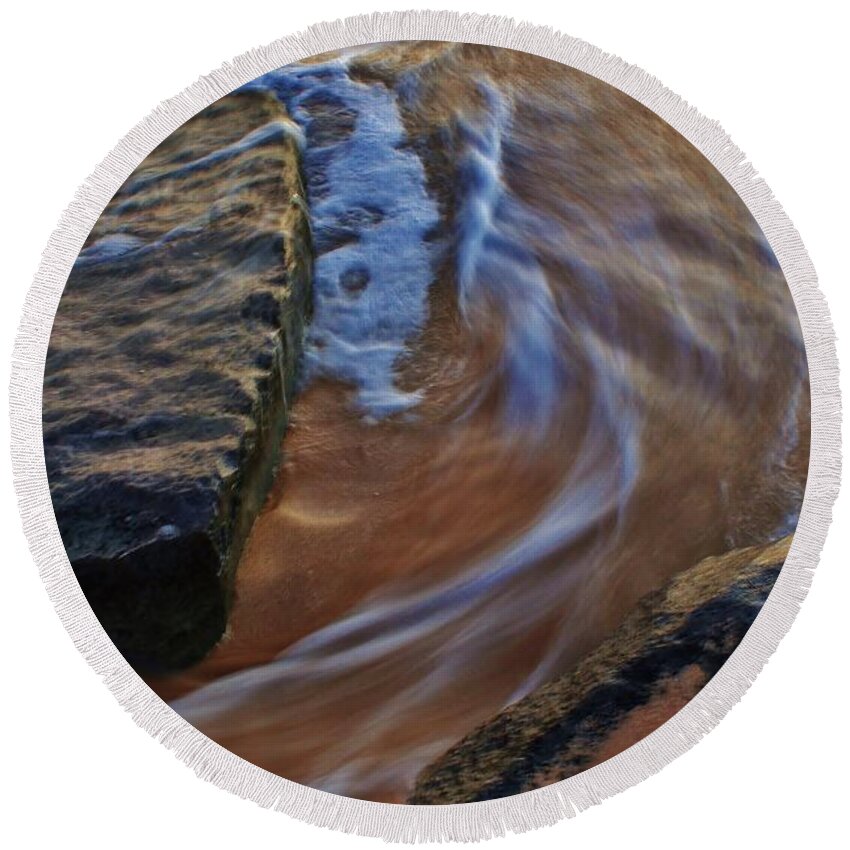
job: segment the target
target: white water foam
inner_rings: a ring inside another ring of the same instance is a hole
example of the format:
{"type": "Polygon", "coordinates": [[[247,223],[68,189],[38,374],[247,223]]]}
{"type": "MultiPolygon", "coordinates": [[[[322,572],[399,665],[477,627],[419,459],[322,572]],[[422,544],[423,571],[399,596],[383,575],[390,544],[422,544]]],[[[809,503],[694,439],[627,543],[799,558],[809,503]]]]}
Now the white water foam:
{"type": "Polygon", "coordinates": [[[394,92],[381,85],[365,85],[350,78],[347,55],[322,64],[288,66],[260,77],[247,88],[271,90],[278,96],[309,139],[303,161],[316,249],[314,272],[314,314],[305,346],[304,381],[323,375],[353,384],[358,406],[366,417],[377,419],[412,408],[419,399],[419,393],[401,391],[395,384],[394,366],[411,338],[427,320],[427,295],[433,276],[430,251],[425,236],[440,221],[437,207],[426,191],[424,167],[416,153],[404,147],[406,138],[394,92]],[[328,115],[342,119],[328,130],[322,123],[328,115]]]}

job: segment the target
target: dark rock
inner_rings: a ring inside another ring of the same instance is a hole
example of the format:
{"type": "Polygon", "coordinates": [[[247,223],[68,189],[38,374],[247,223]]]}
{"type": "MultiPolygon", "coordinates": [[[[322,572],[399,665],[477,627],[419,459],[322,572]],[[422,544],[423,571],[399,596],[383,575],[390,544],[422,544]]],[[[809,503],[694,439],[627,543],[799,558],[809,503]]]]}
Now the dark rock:
{"type": "Polygon", "coordinates": [[[43,417],[46,466],[60,533],[81,586],[106,631],[124,655],[140,669],[167,670],[195,663],[215,644],[225,628],[235,569],[245,540],[271,482],[287,415],[309,302],[311,254],[309,227],[301,207],[289,203],[293,194],[303,195],[297,146],[282,107],[270,94],[240,92],[221,99],[179,128],[142,163],[104,210],[73,268],[56,315],[45,370],[43,417]]]}
{"type": "Polygon", "coordinates": [[[254,319],[260,323],[278,328],[280,320],[280,303],[275,294],[269,291],[250,293],[243,302],[241,309],[242,318],[254,319]]]}
{"type": "Polygon", "coordinates": [[[527,696],[475,730],[422,772],[408,802],[415,804],[448,804],[489,800],[532,790],[571,777],[617,754],[648,735],[690,701],[726,661],[749,629],[770,591],[786,558],[791,537],[770,544],[738,550],[707,559],[674,577],[665,588],[646,597],[617,631],[570,672],[527,696]]]}

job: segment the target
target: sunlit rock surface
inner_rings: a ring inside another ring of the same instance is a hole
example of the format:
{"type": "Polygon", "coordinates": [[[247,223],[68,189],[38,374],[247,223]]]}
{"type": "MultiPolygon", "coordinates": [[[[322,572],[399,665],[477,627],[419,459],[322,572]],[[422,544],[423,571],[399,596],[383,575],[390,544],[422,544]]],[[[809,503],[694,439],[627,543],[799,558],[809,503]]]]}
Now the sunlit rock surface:
{"type": "Polygon", "coordinates": [[[299,171],[299,132],[276,99],[261,93],[239,93],[223,98],[187,122],[147,157],[108,205],[88,239],[72,271],[56,316],[46,363],[43,412],[46,463],[59,529],[80,584],[110,637],[129,660],[141,669],[169,669],[195,662],[215,643],[225,626],[234,570],[246,536],[273,476],[309,304],[310,238],[299,171]]]}
{"type": "Polygon", "coordinates": [[[422,772],[409,802],[418,804],[438,804],[482,801],[528,791],[571,777],[621,752],[652,732],[687,704],[719,669],[747,631],[772,588],[787,555],[791,536],[770,545],[743,549],[707,559],[678,575],[663,589],[647,596],[617,631],[572,672],[543,687],[485,723],[422,772]]]}

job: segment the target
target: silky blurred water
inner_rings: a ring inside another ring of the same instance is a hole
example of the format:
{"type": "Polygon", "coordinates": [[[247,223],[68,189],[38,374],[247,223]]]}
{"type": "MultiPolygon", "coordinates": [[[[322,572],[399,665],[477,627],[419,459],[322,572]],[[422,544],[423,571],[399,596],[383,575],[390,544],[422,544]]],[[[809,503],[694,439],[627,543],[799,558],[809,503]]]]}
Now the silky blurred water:
{"type": "Polygon", "coordinates": [[[178,680],[173,707],[198,728],[236,753],[285,777],[341,795],[402,802],[421,768],[478,724],[571,666],[615,628],[643,595],[701,558],[793,531],[802,501],[808,455],[808,381],[799,323],[779,265],[744,205],[698,152],[628,97],[555,64],[496,49],[447,45],[382,45],[272,72],[249,86],[275,92],[303,133],[303,165],[315,245],[314,316],[305,349],[302,385],[275,490],[254,529],[239,571],[231,632],[206,665],[178,680]]]}

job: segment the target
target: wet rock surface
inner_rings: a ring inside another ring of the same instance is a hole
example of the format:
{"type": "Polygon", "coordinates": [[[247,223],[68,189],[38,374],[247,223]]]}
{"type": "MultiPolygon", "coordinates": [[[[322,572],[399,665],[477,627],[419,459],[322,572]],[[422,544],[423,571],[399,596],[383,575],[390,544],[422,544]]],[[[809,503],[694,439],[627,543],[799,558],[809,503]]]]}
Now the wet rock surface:
{"type": "Polygon", "coordinates": [[[240,92],[223,98],[188,121],[149,155],[113,198],[92,231],[70,275],[55,320],[45,368],[43,412],[45,459],[59,530],[81,586],[111,639],[138,669],[176,669],[199,660],[225,629],[234,572],[245,539],[273,478],[310,302],[311,246],[299,169],[298,131],[276,99],[258,92],[240,92]]]}
{"type": "Polygon", "coordinates": [[[648,595],[617,631],[573,670],[524,698],[475,730],[422,772],[408,801],[415,804],[444,804],[483,801],[529,791],[570,777],[611,758],[639,741],[684,707],[720,668],[744,636],[767,597],[786,558],[791,540],[790,536],[772,544],[741,549],[704,560],[673,578],[664,589],[648,595]]]}

